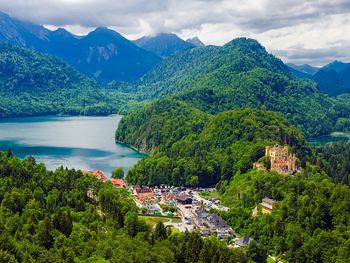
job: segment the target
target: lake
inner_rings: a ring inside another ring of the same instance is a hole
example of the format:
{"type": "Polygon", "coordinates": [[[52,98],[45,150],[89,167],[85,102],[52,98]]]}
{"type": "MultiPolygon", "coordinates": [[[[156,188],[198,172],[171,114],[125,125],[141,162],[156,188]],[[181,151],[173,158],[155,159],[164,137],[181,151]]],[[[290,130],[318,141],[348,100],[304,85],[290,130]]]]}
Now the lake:
{"type": "Polygon", "coordinates": [[[309,139],[309,143],[315,145],[322,145],[330,143],[338,142],[343,141],[350,141],[350,133],[336,132],[330,133],[332,134],[317,137],[309,139]]]}
{"type": "Polygon", "coordinates": [[[121,166],[126,171],[140,160],[144,155],[124,145],[116,143],[114,139],[115,131],[122,117],[72,117],[46,116],[44,117],[18,118],[0,120],[0,150],[6,150],[11,148],[15,155],[21,158],[31,155],[39,162],[43,162],[49,170],[53,170],[62,165],[65,167],[86,170],[102,170],[108,177],[116,166],[121,166]]]}

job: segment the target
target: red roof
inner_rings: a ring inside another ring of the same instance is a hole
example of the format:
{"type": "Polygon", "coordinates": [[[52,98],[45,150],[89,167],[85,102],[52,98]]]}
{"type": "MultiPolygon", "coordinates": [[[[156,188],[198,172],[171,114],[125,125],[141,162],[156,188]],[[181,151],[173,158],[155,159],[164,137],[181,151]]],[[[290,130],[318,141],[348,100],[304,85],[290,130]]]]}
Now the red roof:
{"type": "Polygon", "coordinates": [[[125,181],[122,179],[111,179],[112,186],[113,185],[120,187],[123,187],[128,185],[127,181],[125,181]]]}

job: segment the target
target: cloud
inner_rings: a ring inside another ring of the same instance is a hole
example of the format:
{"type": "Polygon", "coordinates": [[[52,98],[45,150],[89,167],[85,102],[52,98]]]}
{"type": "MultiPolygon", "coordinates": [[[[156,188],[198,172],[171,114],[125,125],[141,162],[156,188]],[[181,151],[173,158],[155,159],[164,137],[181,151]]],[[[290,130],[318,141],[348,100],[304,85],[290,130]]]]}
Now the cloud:
{"type": "Polygon", "coordinates": [[[122,1],[108,0],[1,0],[0,9],[17,18],[55,27],[64,27],[78,34],[85,34],[93,28],[99,26],[107,26],[112,28],[131,39],[160,32],[174,32],[185,38],[197,35],[207,44],[221,45],[235,37],[244,36],[256,38],[271,51],[285,60],[291,62],[297,62],[303,59],[296,56],[300,52],[307,62],[314,64],[326,63],[336,59],[350,60],[350,54],[345,51],[350,45],[350,30],[350,2],[346,0],[303,0],[285,0],[281,1],[267,0],[154,0],[128,0],[122,1]]]}

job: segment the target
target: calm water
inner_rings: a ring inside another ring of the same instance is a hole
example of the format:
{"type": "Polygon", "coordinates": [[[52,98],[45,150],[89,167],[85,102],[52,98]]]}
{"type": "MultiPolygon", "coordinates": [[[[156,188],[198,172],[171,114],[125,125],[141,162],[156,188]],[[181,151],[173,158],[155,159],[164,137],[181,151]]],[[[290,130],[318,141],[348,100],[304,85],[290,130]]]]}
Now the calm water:
{"type": "Polygon", "coordinates": [[[335,132],[328,135],[326,135],[310,139],[309,138],[309,143],[315,145],[322,145],[335,142],[346,141],[350,141],[350,133],[335,132]]]}
{"type": "Polygon", "coordinates": [[[144,155],[124,145],[115,143],[114,138],[115,131],[120,121],[121,117],[63,117],[51,116],[49,117],[17,118],[4,120],[0,120],[0,149],[4,150],[11,148],[16,156],[23,158],[29,155],[34,156],[37,161],[45,163],[46,167],[52,170],[62,165],[65,167],[88,170],[101,170],[109,176],[114,168],[118,166],[123,166],[125,171],[139,161],[144,155]]]}

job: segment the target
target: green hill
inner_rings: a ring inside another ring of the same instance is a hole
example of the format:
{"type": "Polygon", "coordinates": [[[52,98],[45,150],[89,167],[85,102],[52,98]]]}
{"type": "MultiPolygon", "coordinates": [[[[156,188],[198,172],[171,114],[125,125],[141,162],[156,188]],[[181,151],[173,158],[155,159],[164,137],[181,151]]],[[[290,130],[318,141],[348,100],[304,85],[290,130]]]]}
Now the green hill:
{"type": "Polygon", "coordinates": [[[124,95],[101,89],[96,82],[88,78],[58,58],[8,44],[0,43],[0,117],[28,116],[35,115],[62,114],[70,114],[103,115],[122,111],[122,108],[125,103],[124,95]]]}
{"type": "Polygon", "coordinates": [[[301,133],[279,114],[274,112],[248,109],[242,109],[223,112],[211,117],[197,111],[186,116],[192,109],[184,103],[173,102],[169,107],[170,102],[166,103],[159,101],[153,105],[137,112],[122,121],[121,125],[116,134],[117,140],[134,145],[141,141],[149,141],[159,147],[149,148],[156,154],[143,159],[129,171],[128,176],[131,183],[138,184],[158,185],[164,183],[174,185],[211,186],[221,181],[229,180],[235,173],[250,170],[254,162],[264,155],[264,146],[278,143],[291,145],[293,151],[297,153],[301,160],[308,154],[309,150],[301,133]],[[158,124],[167,123],[175,123],[175,129],[169,129],[167,125],[154,125],[156,119],[158,124]],[[151,115],[148,110],[156,108],[160,109],[151,115]],[[154,127],[151,131],[142,127],[154,127]],[[171,109],[171,114],[163,114],[171,109]],[[160,138],[157,142],[153,138],[160,138]],[[189,123],[184,126],[180,123],[189,123]],[[172,113],[176,113],[171,119],[172,113]]]}
{"type": "Polygon", "coordinates": [[[241,38],[232,41],[221,47],[211,46],[187,50],[165,60],[142,78],[133,86],[122,86],[121,89],[130,92],[137,92],[140,99],[157,99],[172,96],[179,100],[186,101],[192,106],[212,114],[227,110],[245,107],[264,109],[281,112],[295,125],[302,129],[307,136],[312,136],[331,132],[338,118],[350,118],[350,108],[339,110],[339,103],[337,98],[332,98],[319,92],[314,81],[297,79],[282,62],[282,61],[270,54],[256,40],[241,38]]]}

